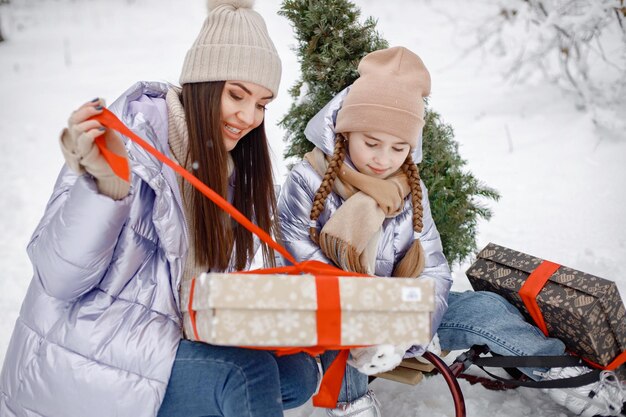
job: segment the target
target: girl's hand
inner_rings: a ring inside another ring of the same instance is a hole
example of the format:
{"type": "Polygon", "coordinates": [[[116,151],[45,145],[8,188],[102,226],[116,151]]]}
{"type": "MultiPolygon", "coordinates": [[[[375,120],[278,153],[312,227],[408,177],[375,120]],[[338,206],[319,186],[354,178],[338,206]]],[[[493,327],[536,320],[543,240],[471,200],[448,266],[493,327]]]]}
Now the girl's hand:
{"type": "Polygon", "coordinates": [[[97,120],[87,120],[91,117],[101,113],[105,105],[104,100],[97,98],[83,105],[72,113],[68,121],[68,126],[63,131],[60,139],[61,149],[67,164],[71,169],[80,174],[88,173],[92,175],[96,181],[100,193],[107,195],[116,200],[124,198],[129,192],[130,184],[115,175],[107,162],[101,154],[94,142],[97,137],[103,135],[108,149],[118,155],[124,157],[128,163],[127,153],[122,139],[113,131],[104,127],[97,120]]]}
{"type": "Polygon", "coordinates": [[[386,344],[382,344],[363,348],[354,348],[350,350],[350,356],[348,363],[362,373],[368,375],[372,375],[392,370],[399,365],[403,358],[406,351],[412,345],[397,346],[386,344]]]}

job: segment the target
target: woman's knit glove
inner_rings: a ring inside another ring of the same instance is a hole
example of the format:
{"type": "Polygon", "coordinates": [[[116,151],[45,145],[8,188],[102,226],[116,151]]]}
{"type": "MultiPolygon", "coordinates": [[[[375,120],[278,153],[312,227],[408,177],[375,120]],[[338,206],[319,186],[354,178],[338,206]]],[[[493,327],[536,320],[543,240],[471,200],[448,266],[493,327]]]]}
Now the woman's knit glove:
{"type": "Polygon", "coordinates": [[[66,162],[71,169],[80,174],[88,173],[93,176],[96,182],[99,192],[116,200],[121,199],[128,195],[130,188],[130,183],[122,179],[115,174],[93,141],[103,134],[108,149],[114,153],[125,158],[128,163],[128,156],[123,141],[114,131],[104,128],[97,120],[88,120],[89,118],[102,112],[104,101],[98,98],[92,101],[84,104],[71,115],[68,121],[68,127],[63,130],[60,140],[61,149],[66,162]]]}
{"type": "Polygon", "coordinates": [[[368,347],[350,349],[350,357],[348,360],[348,364],[355,368],[360,372],[367,375],[372,375],[392,370],[399,365],[403,358],[405,353],[412,345],[395,346],[388,344],[381,344],[368,347]]]}

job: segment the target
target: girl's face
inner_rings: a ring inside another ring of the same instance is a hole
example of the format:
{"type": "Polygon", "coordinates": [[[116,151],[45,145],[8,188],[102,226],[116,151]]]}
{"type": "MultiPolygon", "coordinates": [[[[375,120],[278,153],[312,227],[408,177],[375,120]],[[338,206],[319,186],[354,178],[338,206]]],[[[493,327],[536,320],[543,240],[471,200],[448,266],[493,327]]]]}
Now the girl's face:
{"type": "Polygon", "coordinates": [[[264,118],[265,107],[274,97],[270,90],[254,83],[242,81],[226,81],[221,97],[221,112],[222,136],[226,151],[230,152],[245,135],[261,124],[264,118]]]}
{"type": "Polygon", "coordinates": [[[356,169],[360,172],[367,175],[383,179],[388,177],[397,171],[404,163],[410,151],[410,145],[404,140],[390,134],[379,132],[352,132],[348,134],[348,151],[351,159],[356,169]]]}

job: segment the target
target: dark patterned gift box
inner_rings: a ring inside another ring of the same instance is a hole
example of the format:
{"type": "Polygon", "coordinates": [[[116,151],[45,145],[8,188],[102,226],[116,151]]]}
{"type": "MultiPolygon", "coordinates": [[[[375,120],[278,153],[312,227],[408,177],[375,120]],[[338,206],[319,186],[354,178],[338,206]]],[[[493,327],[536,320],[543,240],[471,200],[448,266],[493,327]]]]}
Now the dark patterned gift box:
{"type": "MultiPolygon", "coordinates": [[[[626,351],[626,312],[618,290],[614,282],[579,271],[552,263],[532,256],[490,243],[478,255],[477,259],[466,272],[474,290],[492,291],[505,297],[523,313],[529,322],[534,322],[520,294],[520,290],[526,283],[526,290],[530,285],[526,282],[532,273],[533,280],[542,272],[547,281],[539,283],[535,307],[530,306],[531,310],[537,307],[545,323],[548,335],[561,339],[569,349],[582,357],[602,366],[613,366],[623,361],[626,351]]],[[[625,366],[621,366],[619,371],[623,371],[625,366]]],[[[541,329],[541,323],[537,323],[541,329]]]]}

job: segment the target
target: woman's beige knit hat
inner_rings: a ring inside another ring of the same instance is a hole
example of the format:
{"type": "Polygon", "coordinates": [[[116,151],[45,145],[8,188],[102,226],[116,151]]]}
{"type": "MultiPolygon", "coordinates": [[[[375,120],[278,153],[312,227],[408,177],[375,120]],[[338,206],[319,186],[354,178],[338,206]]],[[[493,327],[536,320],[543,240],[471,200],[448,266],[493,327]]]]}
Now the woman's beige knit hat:
{"type": "Polygon", "coordinates": [[[359,62],[358,71],[360,76],[351,87],[337,116],[335,128],[336,133],[361,132],[382,132],[391,134],[407,141],[413,149],[417,145],[419,136],[424,125],[424,98],[430,94],[431,82],[430,75],[421,59],[414,53],[403,47],[394,47],[369,53],[359,62]]]}
{"type": "Polygon", "coordinates": [[[276,96],[278,92],[281,74],[281,62],[263,19],[256,11],[252,10],[254,0],[208,0],[209,13],[197,38],[186,55],[180,79],[180,84],[213,81],[239,80],[255,83],[267,88],[276,96]]]}

